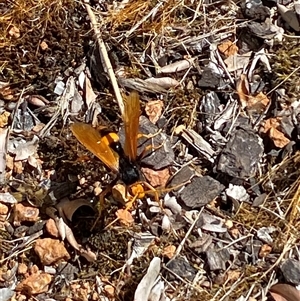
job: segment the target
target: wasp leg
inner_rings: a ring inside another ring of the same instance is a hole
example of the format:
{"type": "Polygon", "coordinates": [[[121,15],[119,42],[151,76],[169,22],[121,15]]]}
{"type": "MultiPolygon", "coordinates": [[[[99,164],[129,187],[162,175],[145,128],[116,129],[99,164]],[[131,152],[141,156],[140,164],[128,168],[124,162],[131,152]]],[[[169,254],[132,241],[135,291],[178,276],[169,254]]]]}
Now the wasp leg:
{"type": "Polygon", "coordinates": [[[102,191],[99,196],[99,200],[96,205],[98,215],[96,219],[91,228],[91,231],[93,231],[93,230],[99,221],[102,215],[105,205],[105,198],[107,194],[111,193],[112,188],[110,184],[109,186],[102,191]]]}

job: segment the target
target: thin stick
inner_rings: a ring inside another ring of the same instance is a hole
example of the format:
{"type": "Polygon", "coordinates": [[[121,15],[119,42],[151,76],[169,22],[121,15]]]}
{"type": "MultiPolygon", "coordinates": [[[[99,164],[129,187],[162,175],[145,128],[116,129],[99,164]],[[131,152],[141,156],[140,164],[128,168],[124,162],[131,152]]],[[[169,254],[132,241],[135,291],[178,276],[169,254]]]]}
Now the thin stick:
{"type": "Polygon", "coordinates": [[[90,19],[97,40],[99,45],[99,50],[102,57],[112,85],[114,90],[115,96],[120,109],[121,115],[125,114],[124,113],[124,105],[123,101],[114,71],[109,58],[105,44],[102,38],[101,32],[98,25],[95,15],[90,6],[89,1],[90,0],[84,0],[84,3],[90,19]]]}
{"type": "Polygon", "coordinates": [[[199,219],[201,214],[202,214],[204,207],[202,207],[197,215],[195,219],[191,225],[185,236],[182,240],[178,247],[177,247],[176,251],[174,255],[171,259],[166,265],[166,266],[170,264],[179,254],[184,246],[185,243],[188,237],[192,231],[199,219]]]}

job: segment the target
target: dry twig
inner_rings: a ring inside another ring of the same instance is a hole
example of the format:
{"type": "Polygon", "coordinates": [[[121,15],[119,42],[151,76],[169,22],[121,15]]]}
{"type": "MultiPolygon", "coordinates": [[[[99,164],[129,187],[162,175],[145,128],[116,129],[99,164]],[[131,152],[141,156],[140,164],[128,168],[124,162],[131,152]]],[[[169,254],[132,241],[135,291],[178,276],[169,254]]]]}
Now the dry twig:
{"type": "Polygon", "coordinates": [[[115,93],[116,99],[120,109],[121,115],[123,115],[124,111],[124,105],[122,97],[113,68],[109,58],[105,44],[102,38],[101,32],[97,23],[95,15],[91,8],[88,0],[84,1],[86,9],[90,18],[92,26],[94,30],[99,47],[99,50],[107,71],[113,87],[115,93]]]}

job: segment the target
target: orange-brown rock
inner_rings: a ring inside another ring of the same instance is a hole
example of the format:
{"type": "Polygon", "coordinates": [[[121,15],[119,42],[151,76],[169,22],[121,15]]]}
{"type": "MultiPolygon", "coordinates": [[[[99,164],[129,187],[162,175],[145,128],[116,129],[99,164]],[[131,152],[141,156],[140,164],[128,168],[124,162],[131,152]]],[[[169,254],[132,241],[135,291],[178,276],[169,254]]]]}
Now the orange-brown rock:
{"type": "Polygon", "coordinates": [[[60,260],[66,260],[70,259],[70,256],[62,242],[56,239],[46,238],[42,239],[38,239],[35,244],[34,249],[41,261],[43,265],[49,265],[60,260]]]}

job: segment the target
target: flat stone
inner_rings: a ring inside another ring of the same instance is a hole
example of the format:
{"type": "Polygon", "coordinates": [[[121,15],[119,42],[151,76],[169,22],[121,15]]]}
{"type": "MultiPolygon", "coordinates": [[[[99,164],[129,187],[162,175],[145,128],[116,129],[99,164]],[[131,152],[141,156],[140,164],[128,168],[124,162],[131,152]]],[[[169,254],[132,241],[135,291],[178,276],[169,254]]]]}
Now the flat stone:
{"type": "Polygon", "coordinates": [[[226,174],[230,176],[244,179],[255,175],[257,168],[259,162],[263,154],[263,146],[262,141],[260,137],[250,130],[239,128],[230,139],[225,147],[221,153],[217,166],[217,170],[226,174]]]}
{"type": "Polygon", "coordinates": [[[209,176],[204,176],[202,177],[196,177],[192,179],[191,183],[186,186],[181,193],[180,197],[185,206],[192,209],[200,208],[211,202],[215,198],[220,195],[223,189],[226,187],[216,180],[209,176]]]}
{"type": "Polygon", "coordinates": [[[60,260],[66,260],[70,259],[70,256],[62,242],[56,239],[46,238],[42,239],[38,239],[35,244],[34,249],[36,253],[39,257],[43,265],[49,265],[54,263],[60,260]]]}

